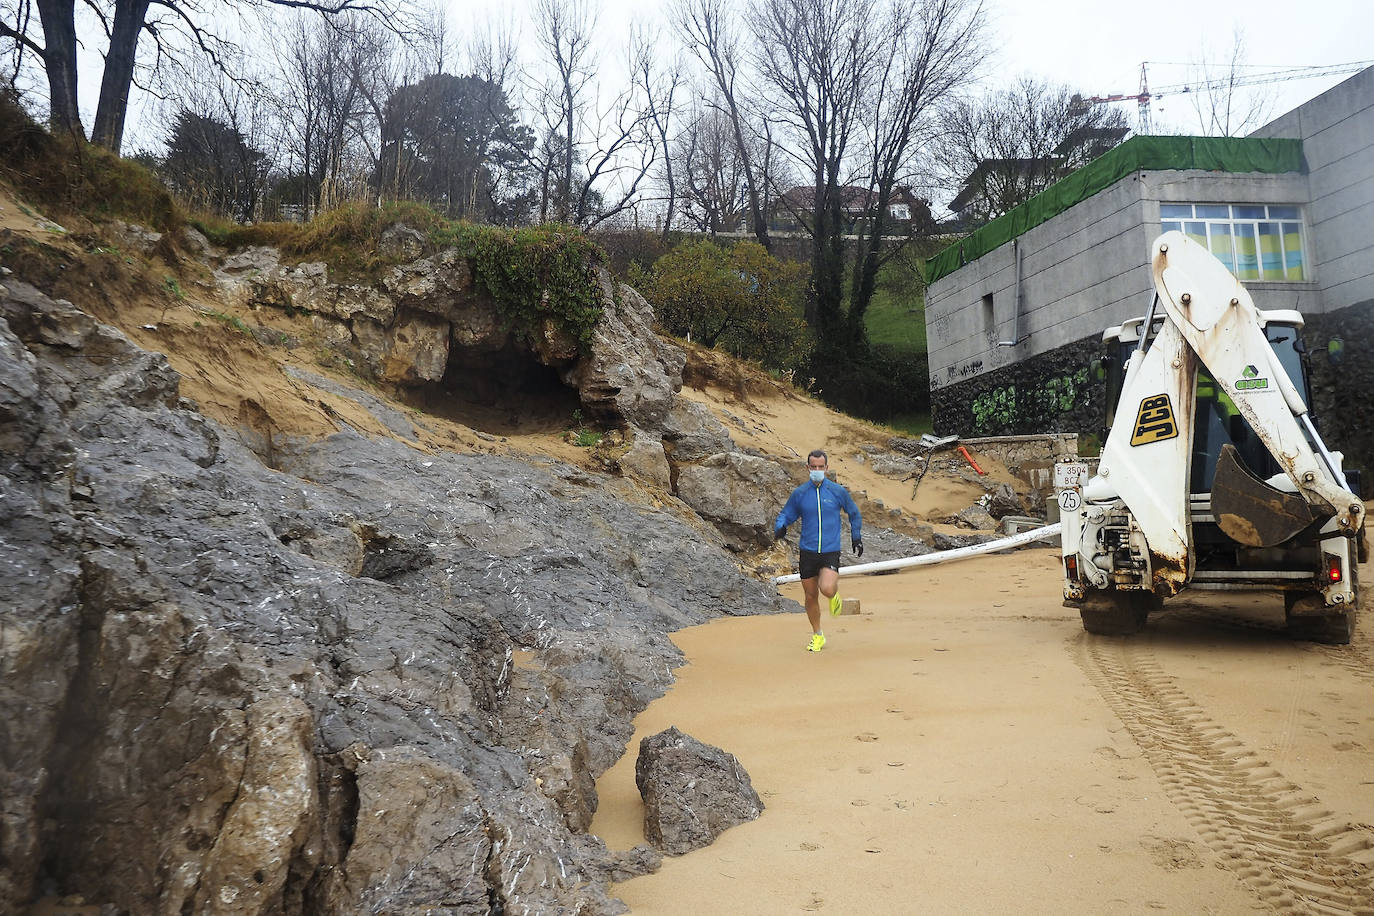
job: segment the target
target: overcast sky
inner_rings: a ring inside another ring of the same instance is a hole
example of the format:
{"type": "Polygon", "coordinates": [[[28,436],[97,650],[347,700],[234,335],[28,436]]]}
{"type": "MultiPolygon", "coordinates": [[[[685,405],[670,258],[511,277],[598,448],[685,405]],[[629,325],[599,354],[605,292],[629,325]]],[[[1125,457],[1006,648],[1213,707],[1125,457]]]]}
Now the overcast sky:
{"type": "MultiPolygon", "coordinates": [[[[1329,65],[1374,59],[1374,41],[1368,26],[1372,4],[1367,0],[1153,0],[1110,4],[1101,0],[988,0],[997,53],[984,81],[992,88],[1025,74],[1068,84],[1090,96],[1138,93],[1141,63],[1147,62],[1150,88],[1174,86],[1198,78],[1196,63],[1207,59],[1217,65],[1229,58],[1238,27],[1243,37],[1247,70],[1258,73],[1300,66],[1329,65]]],[[[1271,118],[1288,111],[1347,77],[1297,79],[1258,88],[1273,101],[1271,118]]],[[[623,31],[634,17],[657,22],[662,0],[602,0],[601,27],[606,38],[623,31]]],[[[1155,100],[1152,113],[1156,128],[1174,123],[1176,132],[1196,131],[1197,117],[1186,95],[1165,95],[1155,100]]],[[[454,10],[471,9],[473,0],[452,0],[454,10]]],[[[1122,104],[1135,127],[1136,104],[1122,104]]]]}

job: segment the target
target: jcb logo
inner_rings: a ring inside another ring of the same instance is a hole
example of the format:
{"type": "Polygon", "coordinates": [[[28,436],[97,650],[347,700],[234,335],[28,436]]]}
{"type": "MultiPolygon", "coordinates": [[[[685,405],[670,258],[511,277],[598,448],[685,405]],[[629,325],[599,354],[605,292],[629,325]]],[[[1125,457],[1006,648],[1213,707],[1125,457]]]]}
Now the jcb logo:
{"type": "Polygon", "coordinates": [[[1175,438],[1178,433],[1170,400],[1167,394],[1161,394],[1143,399],[1139,407],[1134,432],[1130,442],[1132,447],[1175,438]]]}

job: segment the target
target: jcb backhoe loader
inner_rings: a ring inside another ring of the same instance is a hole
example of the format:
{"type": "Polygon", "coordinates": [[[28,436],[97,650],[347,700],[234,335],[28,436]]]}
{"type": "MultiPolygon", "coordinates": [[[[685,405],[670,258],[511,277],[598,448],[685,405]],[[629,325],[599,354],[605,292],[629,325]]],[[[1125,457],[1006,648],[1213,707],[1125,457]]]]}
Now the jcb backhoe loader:
{"type": "Polygon", "coordinates": [[[1299,384],[1307,387],[1300,359],[1302,318],[1296,311],[1260,312],[1243,286],[1203,247],[1177,231],[1157,238],[1151,253],[1156,299],[1145,317],[1110,330],[1103,338],[1130,352],[1096,473],[1089,476],[1087,464],[1068,459],[1056,467],[1057,498],[1061,509],[1065,605],[1078,608],[1086,631],[1121,636],[1141,630],[1149,614],[1185,588],[1282,591],[1289,630],[1298,637],[1333,643],[1349,642],[1358,602],[1357,562],[1366,558],[1364,506],[1342,467],[1342,454],[1328,450],[1313,425],[1299,384]]]}

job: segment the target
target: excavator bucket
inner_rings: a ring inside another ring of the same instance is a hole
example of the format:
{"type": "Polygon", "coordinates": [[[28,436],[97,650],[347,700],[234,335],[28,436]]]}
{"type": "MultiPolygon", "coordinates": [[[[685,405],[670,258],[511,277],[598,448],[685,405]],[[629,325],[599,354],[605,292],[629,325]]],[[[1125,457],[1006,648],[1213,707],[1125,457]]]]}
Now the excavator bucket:
{"type": "Polygon", "coordinates": [[[1299,495],[1278,490],[1259,478],[1243,464],[1234,445],[1227,443],[1222,446],[1218,459],[1211,494],[1211,506],[1214,519],[1227,536],[1243,545],[1254,547],[1272,547],[1289,540],[1318,520],[1309,503],[1299,495]]]}

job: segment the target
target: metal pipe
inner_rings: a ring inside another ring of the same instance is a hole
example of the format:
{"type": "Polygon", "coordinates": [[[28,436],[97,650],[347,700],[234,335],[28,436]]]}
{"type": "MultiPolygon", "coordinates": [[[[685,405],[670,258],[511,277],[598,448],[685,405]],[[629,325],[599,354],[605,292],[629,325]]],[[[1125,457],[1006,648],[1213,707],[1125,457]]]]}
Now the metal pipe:
{"type": "MultiPolygon", "coordinates": [[[[933,565],[1013,548],[1061,533],[1062,523],[1056,523],[1040,528],[976,545],[912,557],[840,567],[840,576],[868,574],[916,566],[933,565]]],[[[792,574],[771,579],[772,584],[777,585],[800,581],[799,575],[792,574]]]]}
{"type": "Polygon", "coordinates": [[[1353,491],[1342,472],[1338,471],[1334,457],[1327,448],[1315,428],[1308,413],[1304,412],[1299,418],[1316,449],[1333,481],[1345,490],[1353,495],[1353,491]]]}

